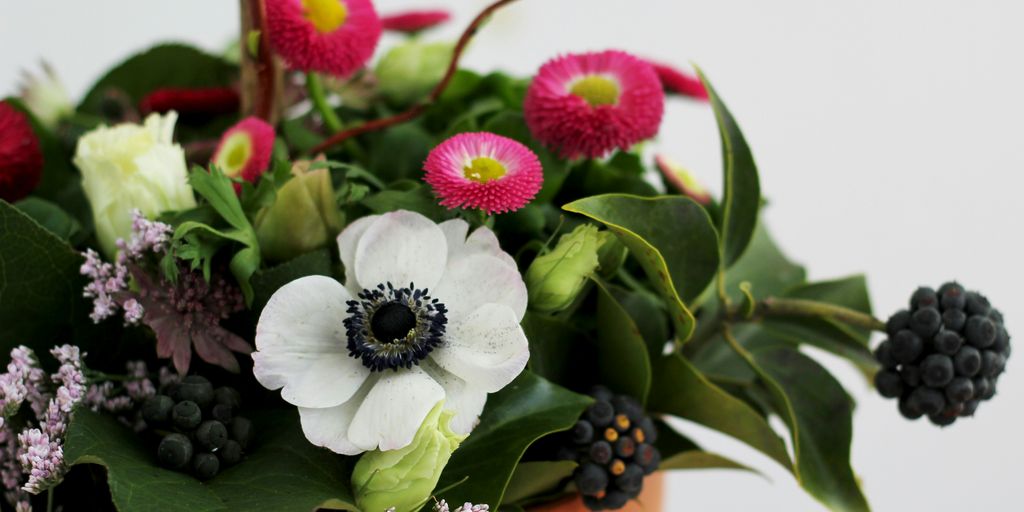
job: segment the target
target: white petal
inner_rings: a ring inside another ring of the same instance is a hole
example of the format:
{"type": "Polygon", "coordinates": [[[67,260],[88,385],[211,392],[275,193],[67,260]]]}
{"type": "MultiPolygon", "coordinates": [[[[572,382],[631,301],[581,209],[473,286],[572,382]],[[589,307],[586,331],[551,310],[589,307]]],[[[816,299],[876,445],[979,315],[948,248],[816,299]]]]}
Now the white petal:
{"type": "Polygon", "coordinates": [[[304,435],[314,445],[327,448],[337,453],[348,455],[355,455],[366,451],[351,442],[348,437],[349,427],[356,413],[376,379],[370,378],[350,400],[341,405],[327,408],[311,408],[299,407],[300,420],[304,435]]]}
{"type": "Polygon", "coordinates": [[[515,269],[519,269],[513,257],[501,249],[500,244],[494,232],[490,229],[486,227],[480,227],[471,234],[466,241],[466,247],[469,252],[487,252],[500,258],[515,269]]]}
{"type": "Polygon", "coordinates": [[[257,351],[253,353],[255,378],[268,389],[282,388],[282,397],[290,403],[304,407],[333,407],[346,402],[357,390],[370,373],[359,360],[348,356],[346,335],[342,320],[347,316],[345,303],[352,297],[339,282],[324,276],[307,276],[287,284],[275,292],[262,311],[257,327],[255,339],[257,351]]]}
{"type": "Polygon", "coordinates": [[[456,323],[484,304],[492,303],[506,305],[514,312],[516,323],[522,319],[526,310],[528,299],[528,292],[522,277],[517,268],[510,266],[500,258],[494,255],[482,252],[473,252],[449,260],[446,271],[439,285],[432,291],[431,296],[440,300],[449,310],[448,319],[456,323]]]}
{"type": "Polygon", "coordinates": [[[398,288],[414,283],[417,288],[433,288],[441,278],[447,259],[447,242],[444,234],[436,224],[421,214],[405,211],[397,211],[382,215],[380,219],[370,225],[357,244],[354,266],[358,282],[365,288],[371,288],[383,283],[391,282],[398,288]]]}
{"type": "Polygon", "coordinates": [[[529,349],[527,339],[514,312],[509,307],[499,304],[485,304],[463,319],[448,328],[445,345],[430,353],[433,360],[444,369],[466,381],[471,388],[492,393],[501,389],[513,380],[524,369],[529,358],[529,349]]]}
{"type": "Polygon", "coordinates": [[[345,269],[345,286],[353,293],[357,293],[362,290],[357,281],[355,273],[355,257],[357,245],[359,240],[374,221],[381,217],[378,215],[370,215],[359,219],[347,225],[345,229],[338,235],[337,240],[341,260],[345,269]]]}
{"type": "Polygon", "coordinates": [[[365,450],[379,449],[384,451],[402,448],[410,444],[427,415],[440,400],[444,399],[444,389],[418,366],[407,370],[403,369],[395,372],[389,370],[384,372],[363,401],[350,425],[348,436],[352,443],[365,450]]]}
{"type": "Polygon", "coordinates": [[[428,359],[420,363],[421,367],[445,389],[445,409],[455,411],[455,416],[451,419],[450,427],[455,434],[467,435],[474,429],[479,422],[479,417],[486,403],[487,393],[469,386],[465,381],[446,371],[428,359]]]}
{"type": "Polygon", "coordinates": [[[442,222],[438,225],[446,237],[448,244],[448,256],[451,258],[460,252],[465,244],[468,232],[469,225],[465,220],[459,219],[453,219],[442,222]]]}

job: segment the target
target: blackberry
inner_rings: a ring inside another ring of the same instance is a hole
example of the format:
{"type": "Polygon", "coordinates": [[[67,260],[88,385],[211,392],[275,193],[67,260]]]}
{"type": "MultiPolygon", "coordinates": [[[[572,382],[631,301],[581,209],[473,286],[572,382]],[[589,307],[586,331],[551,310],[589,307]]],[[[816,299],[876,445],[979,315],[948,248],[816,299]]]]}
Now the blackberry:
{"type": "Polygon", "coordinates": [[[936,290],[928,287],[918,288],[911,296],[909,309],[897,311],[888,320],[885,327],[888,337],[875,349],[875,356],[882,368],[875,376],[875,385],[882,397],[898,399],[900,414],[911,420],[926,416],[937,426],[951,425],[960,417],[974,416],[981,402],[995,396],[998,379],[1004,370],[1011,351],[1010,337],[1004,323],[1003,315],[981,294],[967,290],[957,282],[947,282],[936,290]]]}
{"type": "Polygon", "coordinates": [[[628,501],[638,496],[642,488],[644,475],[654,471],[660,462],[660,454],[652,444],[657,438],[657,429],[653,420],[646,415],[641,405],[630,396],[614,394],[606,388],[598,387],[590,393],[596,400],[583,414],[571,431],[564,434],[565,444],[559,451],[561,458],[578,461],[579,465],[573,477],[587,507],[592,510],[613,510],[625,506],[628,501]]]}
{"type": "Polygon", "coordinates": [[[248,419],[235,415],[241,405],[241,397],[237,391],[228,387],[214,388],[206,378],[199,376],[188,376],[181,381],[163,389],[162,393],[149,398],[142,404],[140,412],[148,427],[161,437],[156,450],[157,457],[161,465],[168,468],[191,473],[200,480],[207,480],[216,476],[221,469],[237,464],[242,460],[244,450],[253,438],[253,425],[248,419]]]}

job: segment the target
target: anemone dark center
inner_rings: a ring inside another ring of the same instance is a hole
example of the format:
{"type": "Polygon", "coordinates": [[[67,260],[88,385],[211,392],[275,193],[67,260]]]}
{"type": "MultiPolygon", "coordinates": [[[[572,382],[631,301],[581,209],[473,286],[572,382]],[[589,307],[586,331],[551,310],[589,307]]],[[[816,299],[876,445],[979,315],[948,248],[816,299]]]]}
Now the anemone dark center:
{"type": "Polygon", "coordinates": [[[389,303],[383,305],[373,313],[371,320],[371,331],[378,340],[385,343],[392,343],[404,340],[417,326],[417,317],[409,307],[400,303],[389,303]]]}
{"type": "Polygon", "coordinates": [[[435,298],[431,297],[426,289],[417,289],[413,283],[406,287],[396,287],[389,283],[384,283],[370,289],[365,289],[354,299],[347,302],[347,316],[344,320],[349,355],[360,360],[371,371],[397,370],[417,365],[435,348],[442,344],[447,322],[445,305],[435,298]]]}

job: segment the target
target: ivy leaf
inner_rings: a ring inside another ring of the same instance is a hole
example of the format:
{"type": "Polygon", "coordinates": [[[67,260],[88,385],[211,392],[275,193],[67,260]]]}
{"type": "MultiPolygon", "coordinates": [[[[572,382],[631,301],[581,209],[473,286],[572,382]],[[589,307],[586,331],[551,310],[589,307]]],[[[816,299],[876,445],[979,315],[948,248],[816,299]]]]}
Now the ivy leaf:
{"type": "Polygon", "coordinates": [[[585,408],[593,401],[589,398],[564,389],[526,370],[514,381],[499,392],[489,396],[479,424],[470,436],[454,453],[443,473],[437,488],[443,488],[456,484],[444,494],[450,503],[500,503],[517,464],[528,446],[542,436],[571,428],[585,408]]]}
{"type": "MultiPolygon", "coordinates": [[[[261,260],[258,240],[255,230],[246,217],[231,180],[214,166],[208,172],[200,167],[196,167],[190,172],[189,181],[196,193],[203,197],[222,219],[230,225],[232,229],[220,230],[202,222],[190,221],[181,224],[175,229],[174,240],[179,241],[192,233],[211,235],[215,238],[237,242],[242,246],[229,261],[229,267],[241,288],[247,304],[251,306],[254,296],[250,278],[260,268],[261,260]]],[[[193,269],[203,264],[205,273],[209,279],[209,257],[213,253],[192,247],[195,252],[185,252],[192,255],[193,269]]],[[[200,243],[193,237],[192,244],[200,243]]]]}
{"type": "Polygon", "coordinates": [[[64,451],[68,465],[97,464],[105,467],[112,500],[118,510],[150,510],[192,512],[225,512],[235,510],[313,510],[317,508],[355,510],[349,486],[350,469],[345,458],[311,445],[303,436],[295,411],[271,411],[257,422],[259,436],[256,443],[240,464],[223,471],[212,480],[202,483],[189,474],[165,469],[157,465],[156,449],[110,416],[82,408],[76,411],[68,430],[64,451]]]}
{"type": "Polygon", "coordinates": [[[753,235],[757,222],[761,199],[757,168],[749,147],[737,123],[701,69],[696,70],[709,96],[709,101],[715,114],[721,139],[724,170],[724,178],[722,208],[722,216],[720,225],[723,268],[727,268],[741,257],[753,235]]]}
{"type": "Polygon", "coordinates": [[[82,256],[63,240],[9,203],[0,199],[0,345],[6,350],[18,344],[24,344],[36,349],[48,349],[61,332],[73,331],[74,326],[84,319],[88,306],[82,298],[82,290],[86,279],[79,274],[82,256]]]}
{"type": "Polygon", "coordinates": [[[652,362],[654,367],[652,390],[648,405],[649,410],[673,415],[690,420],[734,437],[767,455],[788,469],[792,468],[783,440],[778,436],[763,417],[749,405],[713,384],[691,364],[678,354],[672,354],[652,362]]]}
{"type": "Polygon", "coordinates": [[[659,470],[686,469],[737,469],[760,474],[758,471],[720,455],[705,451],[690,439],[678,432],[664,421],[655,420],[658,436],[655,445],[662,457],[662,461],[659,466],[659,470]]]}
{"type": "Polygon", "coordinates": [[[664,298],[671,312],[671,317],[676,328],[676,338],[681,343],[689,339],[695,327],[695,319],[685,302],[697,297],[712,280],[719,266],[719,255],[717,235],[706,210],[691,199],[679,196],[648,198],[618,194],[609,194],[584,198],[563,206],[564,210],[586,216],[604,224],[617,235],[641,264],[650,279],[664,298]]]}
{"type": "Polygon", "coordinates": [[[814,497],[834,511],[868,511],[869,507],[850,466],[850,445],[852,438],[852,400],[835,378],[813,360],[790,347],[773,347],[750,351],[735,343],[730,345],[745,359],[766,384],[775,402],[775,408],[789,427],[795,452],[794,471],[800,484],[814,497]]]}
{"type": "Polygon", "coordinates": [[[594,281],[598,290],[597,317],[597,348],[596,359],[601,382],[617,393],[627,394],[637,399],[642,404],[646,403],[651,384],[651,365],[646,344],[638,328],[628,313],[613,296],[607,284],[595,277],[594,281]]]}

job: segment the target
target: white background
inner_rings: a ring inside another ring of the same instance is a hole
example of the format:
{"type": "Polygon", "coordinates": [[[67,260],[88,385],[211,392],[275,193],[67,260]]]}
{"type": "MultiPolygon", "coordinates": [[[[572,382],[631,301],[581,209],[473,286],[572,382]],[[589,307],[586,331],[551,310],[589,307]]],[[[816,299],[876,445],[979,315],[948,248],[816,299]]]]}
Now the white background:
{"type": "MultiPolygon", "coordinates": [[[[619,48],[686,66],[691,60],[703,66],[742,125],[758,159],[764,192],[771,202],[765,217],[786,251],[808,266],[813,279],[867,272],[879,315],[901,308],[914,287],[954,278],[987,294],[1005,312],[1011,331],[1024,328],[1020,264],[1024,203],[1020,196],[1024,166],[1024,30],[1024,3],[1007,0],[877,0],[854,2],[731,0],[524,0],[507,8],[481,34],[464,62],[482,71],[499,67],[526,75],[558,52],[619,48]]],[[[923,422],[909,423],[899,417],[894,403],[880,399],[844,362],[829,362],[858,401],[852,462],[876,511],[1024,510],[1018,487],[1024,467],[1022,361],[1011,360],[996,400],[982,404],[977,417],[942,431],[923,422]]],[[[56,67],[74,94],[81,94],[103,70],[134,49],[165,39],[189,40],[209,49],[220,49],[231,36],[237,15],[237,2],[200,0],[156,1],[96,0],[85,2],[0,2],[0,94],[13,92],[18,72],[45,57],[56,67]]],[[[779,466],[739,443],[686,425],[706,446],[764,470],[770,479],[729,471],[684,472],[671,475],[668,510],[733,511],[755,510],[822,511],[779,466]]],[[[720,158],[713,118],[705,104],[671,100],[658,145],[720,190],[720,158]]],[[[486,0],[446,1],[458,12],[455,23],[430,37],[453,37],[486,0]]],[[[443,0],[379,0],[380,11],[441,4],[443,0]]]]}

